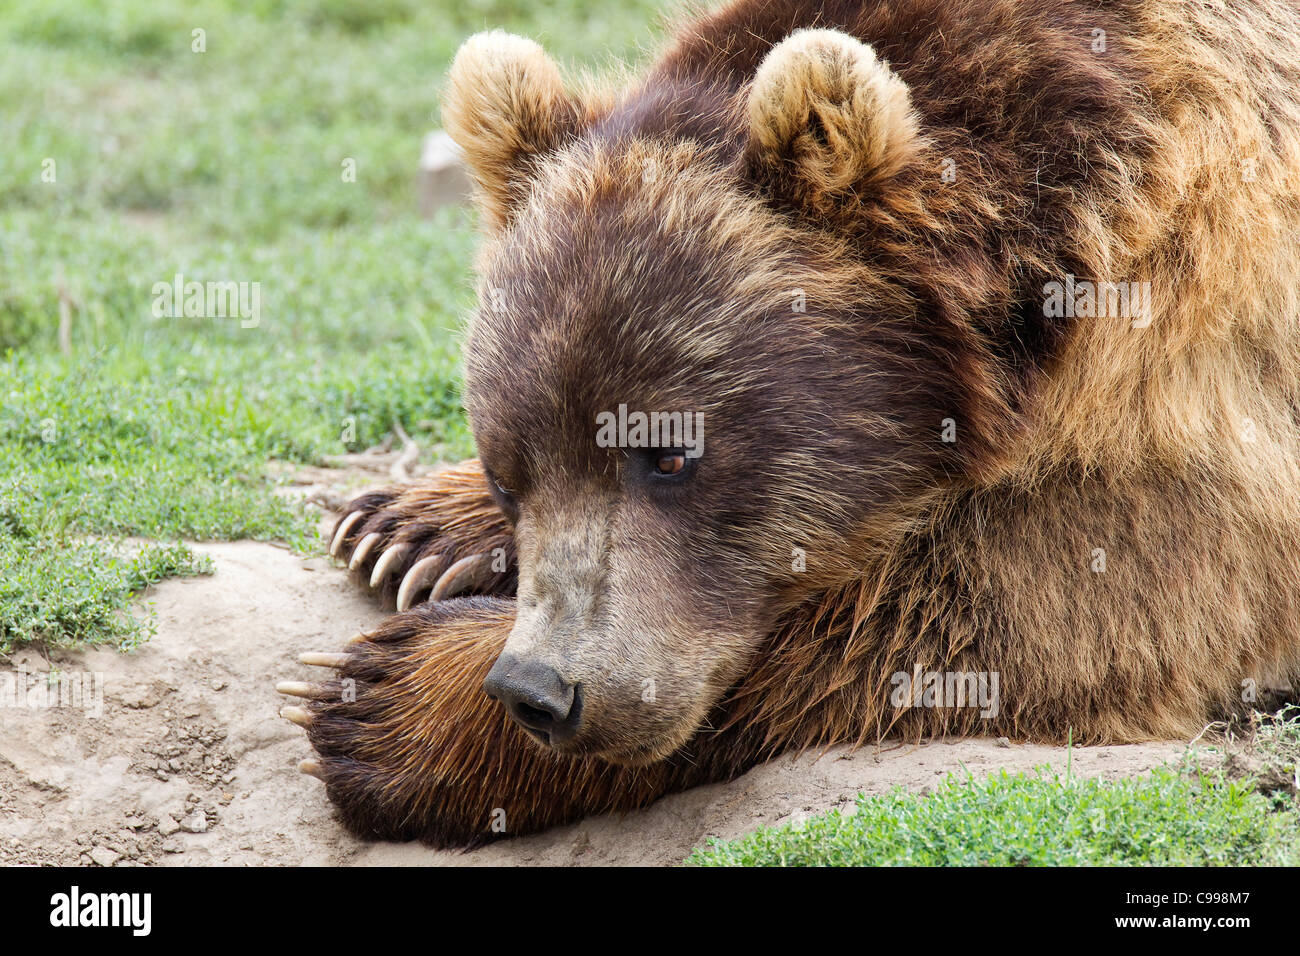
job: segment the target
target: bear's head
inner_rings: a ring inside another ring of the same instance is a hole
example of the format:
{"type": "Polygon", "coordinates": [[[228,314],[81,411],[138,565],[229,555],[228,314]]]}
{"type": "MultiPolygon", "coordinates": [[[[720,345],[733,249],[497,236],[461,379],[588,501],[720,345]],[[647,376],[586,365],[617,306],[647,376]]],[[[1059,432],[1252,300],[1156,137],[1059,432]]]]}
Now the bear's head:
{"type": "Polygon", "coordinates": [[[468,40],[454,62],[443,116],[466,154],[490,231],[479,263],[481,300],[466,341],[466,405],[492,493],[514,524],[519,564],[516,625],[485,686],[534,737],[558,751],[635,764],[661,759],[688,741],[751,663],[784,611],[825,589],[844,584],[895,541],[940,473],[957,467],[940,446],[944,419],[954,415],[953,381],[984,387],[921,327],[944,309],[853,251],[841,218],[911,163],[923,143],[904,83],[862,43],[834,30],[797,32],[768,53],[752,79],[733,89],[655,78],[620,98],[568,89],[554,63],[532,41],[492,32],[468,40]]]}

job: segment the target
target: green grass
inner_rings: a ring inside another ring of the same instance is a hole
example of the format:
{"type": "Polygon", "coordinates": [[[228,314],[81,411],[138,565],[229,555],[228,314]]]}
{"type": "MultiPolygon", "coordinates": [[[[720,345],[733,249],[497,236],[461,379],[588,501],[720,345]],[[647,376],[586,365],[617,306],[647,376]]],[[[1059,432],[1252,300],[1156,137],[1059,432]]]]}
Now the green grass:
{"type": "Polygon", "coordinates": [[[131,612],[131,595],[148,582],[205,569],[181,541],[248,538],[288,542],[300,551],[316,547],[313,515],[278,490],[273,462],[320,463],[327,455],[372,447],[400,422],[432,460],[473,453],[460,402],[458,328],[473,299],[471,265],[476,239],[472,213],[450,209],[427,223],[416,218],[415,173],[421,137],[438,123],[438,93],[450,56],[469,33],[496,26],[537,37],[571,69],[638,55],[662,6],[650,0],[561,0],[544,6],[515,0],[200,0],[196,3],[141,0],[0,0],[0,300],[0,654],[22,644],[135,643],[148,634],[149,620],[131,612]],[[189,280],[259,283],[260,323],[244,329],[238,319],[154,318],[152,289],[179,273],[189,280]],[[205,30],[206,53],[192,51],[194,29],[205,30]],[[344,181],[343,160],[355,160],[356,182],[344,181]],[[126,537],[158,543],[124,547],[126,537]]]}
{"type": "Polygon", "coordinates": [[[685,861],[698,866],[1045,866],[1295,865],[1300,862],[1300,815],[1294,795],[1260,793],[1253,781],[1230,779],[1225,773],[1187,766],[1160,769],[1140,778],[1109,782],[1057,774],[1043,768],[1033,775],[999,773],[982,779],[951,775],[931,794],[919,795],[900,790],[877,796],[859,796],[852,816],[833,811],[799,823],[767,828],[733,841],[712,841],[685,861]]]}

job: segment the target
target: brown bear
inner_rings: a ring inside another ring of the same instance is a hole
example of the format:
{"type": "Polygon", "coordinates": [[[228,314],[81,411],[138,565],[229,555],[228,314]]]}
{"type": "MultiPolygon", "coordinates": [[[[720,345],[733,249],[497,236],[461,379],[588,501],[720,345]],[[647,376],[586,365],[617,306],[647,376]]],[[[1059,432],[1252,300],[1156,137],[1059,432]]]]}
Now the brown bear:
{"type": "Polygon", "coordinates": [[[336,681],[282,687],[311,701],[285,714],[305,726],[318,756],[306,762],[356,833],[460,846],[648,803],[668,791],[732,777],[784,750],[948,734],[1102,743],[1186,737],[1300,673],[1300,8],[1288,0],[904,0],[821,3],[739,0],[683,25],[646,74],[618,89],[567,81],[536,43],[494,31],[468,40],[451,66],[444,117],[476,177],[486,229],[479,304],[466,340],[465,404],[481,456],[415,486],[359,497],[337,527],[331,549],[399,612],[340,652],[304,658],[340,669],[336,681]]]}

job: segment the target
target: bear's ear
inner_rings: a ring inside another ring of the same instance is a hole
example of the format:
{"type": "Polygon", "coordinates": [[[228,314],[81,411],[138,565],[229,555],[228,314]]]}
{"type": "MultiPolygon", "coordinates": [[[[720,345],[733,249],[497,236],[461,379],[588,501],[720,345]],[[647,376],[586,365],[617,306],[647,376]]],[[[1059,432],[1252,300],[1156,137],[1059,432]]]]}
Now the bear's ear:
{"type": "Polygon", "coordinates": [[[770,50],[755,75],[749,95],[750,155],[762,178],[795,201],[823,211],[900,171],[920,146],[919,126],[906,84],[862,42],[837,30],[798,30],[770,50]]]}
{"type": "Polygon", "coordinates": [[[481,205],[493,225],[500,228],[508,219],[512,208],[525,194],[535,159],[555,149],[576,130],[580,113],[578,101],[567,93],[558,67],[536,42],[498,30],[475,35],[464,42],[451,65],[443,105],[444,124],[451,138],[463,149],[472,175],[478,186],[481,205]]]}

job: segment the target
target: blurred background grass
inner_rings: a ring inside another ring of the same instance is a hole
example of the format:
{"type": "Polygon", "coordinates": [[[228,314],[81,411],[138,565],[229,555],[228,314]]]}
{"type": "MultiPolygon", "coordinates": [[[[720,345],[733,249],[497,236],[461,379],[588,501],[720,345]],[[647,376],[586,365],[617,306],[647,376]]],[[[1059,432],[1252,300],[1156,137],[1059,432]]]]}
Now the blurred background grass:
{"type": "Polygon", "coordinates": [[[438,94],[447,65],[465,36],[495,26],[536,37],[565,65],[598,68],[609,58],[637,60],[657,41],[664,2],[567,0],[538,4],[509,0],[207,0],[192,3],[139,0],[3,0],[0,4],[0,239],[0,653],[32,640],[51,645],[139,641],[148,625],[130,612],[130,593],[155,579],[205,569],[179,539],[282,539],[303,550],[317,547],[312,516],[276,490],[269,460],[317,464],[323,456],[372,447],[399,421],[432,458],[460,458],[473,452],[460,403],[457,329],[473,295],[470,265],[476,240],[472,212],[452,208],[425,222],[417,217],[415,178],[421,137],[438,124],[438,94]],[[261,322],[243,329],[238,319],[152,317],[152,287],[180,273],[188,280],[260,282],[261,322]],[[127,536],[157,541],[143,550],[118,545],[127,536]],[[344,181],[343,160],[355,161],[356,182],[344,181]],[[194,30],[202,29],[206,52],[193,52],[194,30]],[[54,182],[42,181],[52,159],[54,182]]]}

